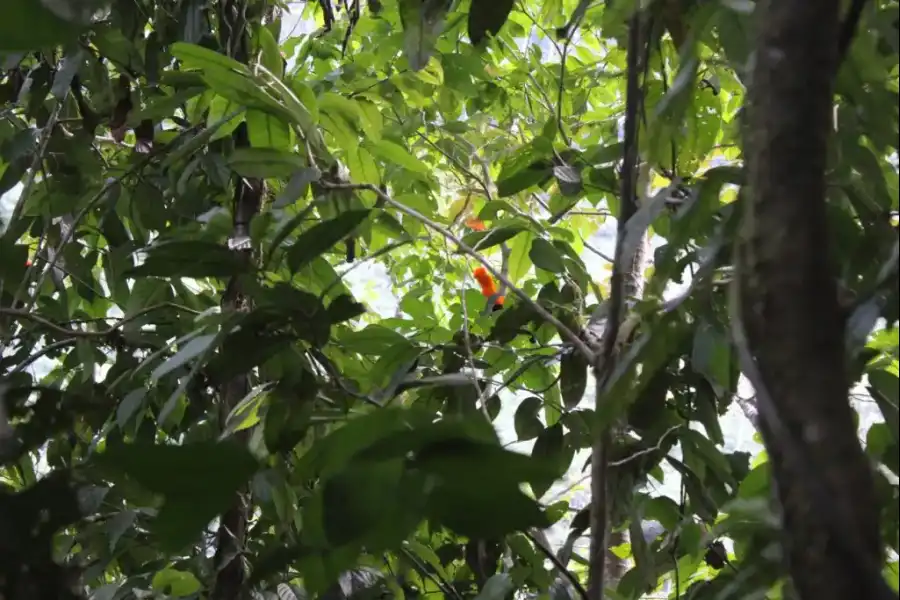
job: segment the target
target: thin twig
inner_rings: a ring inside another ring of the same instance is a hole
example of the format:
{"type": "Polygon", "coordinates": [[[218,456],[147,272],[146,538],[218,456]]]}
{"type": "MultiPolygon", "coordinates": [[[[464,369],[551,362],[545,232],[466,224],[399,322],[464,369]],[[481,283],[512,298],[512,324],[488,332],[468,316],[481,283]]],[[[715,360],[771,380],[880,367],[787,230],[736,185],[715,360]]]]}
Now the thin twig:
{"type": "Polygon", "coordinates": [[[573,573],[566,568],[552,550],[551,550],[537,540],[535,536],[528,531],[523,531],[523,533],[532,543],[538,549],[549,559],[564,578],[571,584],[582,600],[588,600],[588,596],[587,592],[573,573]]]}
{"type": "Polygon", "coordinates": [[[57,101],[46,122],[42,130],[40,144],[37,151],[34,156],[33,160],[18,200],[9,219],[9,225],[11,226],[19,219],[24,208],[25,201],[29,196],[37,174],[45,154],[64,101],[57,101]]]}
{"type": "Polygon", "coordinates": [[[663,441],[672,433],[685,426],[681,424],[679,424],[671,427],[665,431],[654,446],[640,450],[620,460],[607,462],[609,467],[616,467],[624,465],[640,457],[657,451],[661,449],[663,441]]]}
{"type": "Polygon", "coordinates": [[[147,307],[105,329],[97,331],[81,330],[69,328],[59,325],[27,310],[4,307],[0,307],[0,315],[7,315],[20,319],[29,320],[44,326],[60,334],[75,338],[100,338],[107,337],[115,333],[123,326],[151,312],[167,307],[174,308],[195,314],[200,314],[198,311],[172,303],[167,302],[162,304],[147,307]]]}
{"type": "Polygon", "coordinates": [[[604,260],[610,263],[614,263],[615,262],[613,258],[607,255],[594,247],[586,241],[582,239],[582,242],[585,247],[593,253],[604,260]]]}

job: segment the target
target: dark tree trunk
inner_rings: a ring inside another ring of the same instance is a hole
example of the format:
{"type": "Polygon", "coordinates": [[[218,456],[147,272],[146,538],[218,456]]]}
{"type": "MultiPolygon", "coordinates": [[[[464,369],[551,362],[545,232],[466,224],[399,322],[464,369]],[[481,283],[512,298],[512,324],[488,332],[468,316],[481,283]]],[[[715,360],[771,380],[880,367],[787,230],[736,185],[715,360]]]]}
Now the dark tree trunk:
{"type": "Polygon", "coordinates": [[[744,234],[740,247],[740,306],[748,344],[758,369],[770,410],[760,402],[760,422],[781,506],[788,566],[796,591],[803,600],[845,600],[852,597],[875,597],[870,567],[880,564],[878,512],[870,466],[860,446],[848,394],[849,383],[844,362],[844,324],[837,302],[836,283],[829,264],[825,204],[826,150],[831,123],[833,84],[838,54],[839,0],[763,0],[757,5],[760,29],[749,99],[748,180],[744,234]],[[847,556],[847,546],[855,545],[857,556],[847,556]],[[851,541],[835,531],[852,532],[851,541]],[[842,529],[828,520],[840,520],[842,529]]]}
{"type": "MultiPolygon", "coordinates": [[[[211,600],[237,600],[245,595],[244,587],[247,571],[244,557],[250,500],[249,490],[240,490],[235,495],[234,503],[221,517],[216,539],[214,562],[216,573],[211,595],[211,600]]],[[[252,219],[259,211],[264,191],[264,182],[260,179],[236,177],[234,181],[233,230],[228,244],[242,261],[250,262],[254,259],[248,230],[252,219]]],[[[249,61],[248,0],[221,0],[219,16],[220,43],[224,53],[244,64],[249,61]]],[[[219,402],[220,425],[224,428],[227,416],[250,390],[249,373],[236,373],[221,386],[219,402]]],[[[242,312],[250,310],[249,300],[245,297],[240,276],[235,276],[229,282],[222,299],[223,312],[242,312]]],[[[242,122],[233,133],[234,146],[238,148],[250,146],[247,122],[242,122]]],[[[247,443],[247,431],[234,434],[239,441],[247,443]]]]}

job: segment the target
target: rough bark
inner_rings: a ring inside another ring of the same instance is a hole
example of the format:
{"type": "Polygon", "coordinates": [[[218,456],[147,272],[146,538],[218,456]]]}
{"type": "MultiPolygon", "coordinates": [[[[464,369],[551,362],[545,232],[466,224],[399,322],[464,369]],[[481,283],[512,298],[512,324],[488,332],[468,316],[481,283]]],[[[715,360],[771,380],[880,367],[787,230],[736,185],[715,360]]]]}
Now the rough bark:
{"type": "MultiPolygon", "coordinates": [[[[607,526],[609,530],[605,546],[607,550],[604,566],[604,588],[615,588],[632,564],[628,558],[621,558],[610,550],[629,541],[628,530],[613,531],[616,515],[621,514],[622,510],[615,506],[617,498],[631,497],[631,490],[617,489],[623,485],[630,485],[634,482],[630,477],[620,482],[616,469],[606,468],[606,484],[607,490],[605,496],[609,505],[607,526]]],[[[649,238],[645,232],[640,240],[629,268],[623,274],[623,297],[630,299],[636,299],[642,296],[645,282],[644,273],[647,265],[649,238]]],[[[649,166],[645,163],[640,165],[637,188],[644,198],[648,197],[649,187],[649,166]]],[[[619,437],[624,434],[624,423],[619,423],[612,428],[610,442],[614,447],[619,437]]],[[[627,348],[620,348],[616,354],[627,352],[627,348]]]]}
{"type": "Polygon", "coordinates": [[[837,302],[835,280],[828,264],[824,177],[838,47],[839,0],[763,0],[757,5],[761,26],[749,99],[748,184],[744,233],[740,246],[740,309],[747,340],[765,390],[756,390],[771,399],[771,414],[760,404],[760,422],[781,506],[787,564],[799,597],[807,600],[844,600],[855,596],[872,597],[854,564],[880,565],[881,551],[878,528],[878,510],[870,467],[858,441],[853,414],[848,398],[849,383],[844,362],[844,325],[837,302]],[[858,556],[847,557],[846,546],[827,519],[840,518],[858,541],[858,556]],[[820,490],[808,483],[812,476],[822,483],[820,490]],[[822,515],[824,504],[833,508],[834,515],[822,515]]]}
{"type": "MultiPolygon", "coordinates": [[[[638,130],[642,92],[639,83],[639,75],[642,70],[647,41],[645,31],[647,22],[642,11],[637,11],[630,20],[627,54],[628,73],[621,178],[621,190],[616,249],[606,313],[599,335],[596,329],[600,324],[599,311],[593,315],[586,329],[588,339],[599,339],[595,352],[597,359],[594,369],[596,384],[596,407],[603,403],[603,391],[614,364],[617,339],[621,322],[625,316],[630,300],[641,293],[643,285],[642,273],[647,241],[645,234],[631,258],[623,256],[626,223],[638,210],[637,190],[643,192],[649,179],[646,164],[641,166],[643,177],[639,176],[638,130]]],[[[611,534],[613,503],[617,483],[608,465],[612,448],[619,429],[614,423],[603,428],[594,442],[591,459],[590,549],[587,592],[589,600],[602,600],[606,589],[624,574],[628,564],[613,555],[608,548],[624,541],[625,534],[611,534]]]]}
{"type": "MultiPolygon", "coordinates": [[[[247,571],[243,554],[246,539],[250,499],[248,489],[236,492],[233,505],[222,515],[217,533],[214,560],[216,575],[210,598],[214,600],[237,600],[243,596],[247,571]]],[[[263,180],[237,177],[234,182],[233,229],[229,245],[242,261],[251,262],[253,257],[249,233],[250,221],[259,211],[264,190],[263,180]]],[[[223,0],[220,6],[219,21],[221,45],[225,53],[244,64],[249,60],[247,23],[247,4],[245,0],[223,0]]],[[[219,401],[220,424],[224,428],[226,418],[250,389],[249,373],[244,372],[235,374],[221,386],[219,401]]],[[[236,276],[230,280],[222,299],[223,312],[243,312],[251,308],[242,288],[242,280],[236,276]]],[[[249,147],[249,135],[246,123],[241,123],[232,135],[235,147],[249,147]]],[[[248,434],[244,431],[235,433],[235,438],[246,444],[248,434]]]]}

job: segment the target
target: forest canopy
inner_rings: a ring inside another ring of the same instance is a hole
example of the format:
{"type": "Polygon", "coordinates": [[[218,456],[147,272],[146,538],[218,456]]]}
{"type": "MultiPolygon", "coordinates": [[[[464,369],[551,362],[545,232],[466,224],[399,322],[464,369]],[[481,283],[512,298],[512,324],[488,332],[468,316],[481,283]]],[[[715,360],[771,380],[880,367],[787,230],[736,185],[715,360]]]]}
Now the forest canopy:
{"type": "Polygon", "coordinates": [[[900,542],[900,363],[898,357],[900,6],[896,0],[546,0],[311,0],[3,0],[0,37],[0,598],[13,600],[171,598],[290,600],[299,598],[781,599],[897,598],[900,542]],[[737,445],[735,428],[753,432],[754,448],[737,445]]]}

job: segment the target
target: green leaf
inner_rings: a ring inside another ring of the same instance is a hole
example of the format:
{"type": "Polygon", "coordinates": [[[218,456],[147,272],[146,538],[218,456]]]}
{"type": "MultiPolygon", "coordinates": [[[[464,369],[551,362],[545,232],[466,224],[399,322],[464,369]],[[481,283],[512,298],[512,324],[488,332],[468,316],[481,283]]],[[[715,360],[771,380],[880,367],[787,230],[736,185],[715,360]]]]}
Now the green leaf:
{"type": "Polygon", "coordinates": [[[560,360],[560,389],[564,406],[568,409],[575,408],[582,400],[586,391],[589,364],[580,352],[572,350],[566,353],[560,360]]]}
{"type": "Polygon", "coordinates": [[[317,99],[319,110],[326,114],[337,113],[349,123],[359,125],[362,118],[361,110],[357,101],[332,92],[327,92],[317,99]]]}
{"type": "Polygon", "coordinates": [[[509,573],[497,573],[489,578],[485,583],[480,593],[476,596],[475,600],[503,600],[509,596],[515,588],[515,584],[509,573]]]}
{"type": "Polygon", "coordinates": [[[580,170],[568,165],[562,165],[553,167],[553,172],[562,195],[568,197],[575,197],[579,196],[583,193],[584,188],[580,170]]]}
{"type": "Polygon", "coordinates": [[[166,155],[162,162],[162,166],[166,168],[174,166],[187,157],[191,157],[203,147],[212,141],[220,131],[225,130],[230,134],[237,126],[241,122],[243,109],[237,107],[233,112],[225,114],[213,123],[209,123],[202,131],[193,136],[187,137],[185,141],[166,155]]]}
{"type": "Polygon", "coordinates": [[[527,398],[521,402],[516,411],[514,417],[514,426],[519,441],[529,440],[535,438],[544,430],[544,426],[539,419],[538,414],[543,404],[540,399],[532,396],[527,398]]]}
{"type": "Polygon", "coordinates": [[[563,464],[565,453],[565,444],[563,428],[559,422],[541,431],[532,449],[531,456],[545,464],[557,465],[558,468],[544,477],[531,482],[532,490],[537,498],[541,498],[549,489],[555,480],[562,475],[569,464],[563,464]]]}
{"type": "Polygon", "coordinates": [[[408,540],[406,544],[410,549],[424,561],[441,577],[448,578],[440,558],[436,552],[426,545],[419,542],[413,538],[408,540]]]}
{"type": "Polygon", "coordinates": [[[396,331],[381,325],[372,324],[359,331],[350,331],[341,336],[340,341],[349,351],[365,355],[380,355],[389,348],[397,344],[410,343],[405,337],[396,331]]]}
{"type": "MultiPolygon", "coordinates": [[[[311,183],[318,181],[321,177],[321,171],[315,167],[307,167],[294,172],[289,181],[283,190],[276,198],[273,204],[273,208],[283,208],[295,203],[300,199],[305,197],[309,188],[311,183]]],[[[277,243],[274,239],[271,245],[272,248],[278,247],[283,239],[276,236],[277,243]]],[[[285,235],[294,229],[295,225],[293,225],[288,229],[279,229],[279,233],[284,233],[285,235]]],[[[305,217],[307,213],[305,210],[301,212],[305,217]]]]}
{"type": "MultiPolygon", "coordinates": [[[[432,419],[431,414],[418,408],[408,409],[386,407],[352,418],[320,440],[305,453],[296,466],[295,473],[299,476],[312,478],[316,476],[327,477],[342,472],[353,459],[379,442],[411,429],[422,431],[432,419]]],[[[383,453],[377,457],[383,460],[406,455],[410,448],[405,446],[399,446],[394,455],[383,453]]]]}
{"type": "Polygon", "coordinates": [[[236,172],[243,177],[258,178],[274,178],[291,176],[294,172],[307,168],[306,161],[296,153],[270,148],[250,148],[239,148],[233,151],[228,158],[228,164],[236,172]]]}
{"type": "Polygon", "coordinates": [[[424,518],[425,484],[423,479],[405,471],[402,457],[387,461],[374,461],[362,460],[339,474],[326,480],[321,490],[322,498],[323,529],[328,542],[334,546],[349,544],[363,545],[370,551],[393,547],[402,542],[424,518]]]}
{"type": "Polygon", "coordinates": [[[532,242],[529,257],[535,266],[546,271],[557,274],[565,272],[565,264],[562,256],[558,249],[552,244],[543,238],[536,237],[532,242]]]}
{"type": "MultiPolygon", "coordinates": [[[[84,2],[81,7],[76,5],[70,8],[72,13],[81,13],[85,18],[73,18],[67,15],[62,15],[51,9],[52,3],[35,0],[5,0],[3,6],[3,19],[0,25],[0,51],[7,52],[27,51],[56,46],[75,39],[89,25],[92,10],[101,7],[101,2],[84,2]]],[[[61,12],[68,13],[67,7],[63,6],[61,12]]]]}
{"type": "Polygon", "coordinates": [[[408,62],[412,71],[418,71],[425,67],[432,53],[434,44],[443,29],[445,17],[452,3],[447,0],[399,0],[400,19],[404,34],[404,51],[408,62]]]}
{"type": "Polygon", "coordinates": [[[690,445],[703,457],[706,464],[718,477],[723,483],[732,484],[733,480],[729,463],[725,457],[710,440],[697,431],[690,429],[686,429],[679,436],[681,443],[690,445]]]}
{"type": "Polygon", "coordinates": [[[527,230],[525,226],[519,225],[502,227],[485,231],[480,231],[472,232],[463,237],[463,242],[469,246],[479,251],[482,251],[502,243],[527,230]]]}
{"type": "Polygon", "coordinates": [[[292,272],[296,272],[330,249],[336,244],[354,232],[368,217],[371,211],[367,210],[352,210],[344,212],[332,219],[317,224],[300,234],[295,242],[287,251],[287,263],[292,272]]]}
{"type": "Polygon", "coordinates": [[[900,444],[900,379],[894,374],[884,370],[868,372],[869,385],[868,390],[878,405],[893,436],[896,443],[900,444]]]}
{"type": "Polygon", "coordinates": [[[717,397],[723,398],[728,391],[732,389],[736,382],[731,382],[731,370],[732,364],[731,347],[726,337],[703,320],[695,330],[691,359],[692,368],[707,379],[715,391],[717,397]]]}
{"type": "Polygon", "coordinates": [[[385,139],[379,140],[371,140],[365,145],[372,153],[378,156],[390,164],[395,164],[412,172],[424,175],[430,174],[431,169],[401,146],[385,139]]]}
{"type": "Polygon", "coordinates": [[[524,328],[537,318],[537,315],[532,307],[525,303],[517,303],[503,309],[495,322],[488,339],[502,345],[510,342],[521,334],[531,335],[529,331],[524,328]]]}
{"type": "Polygon", "coordinates": [[[220,439],[227,437],[235,432],[249,428],[259,422],[259,409],[262,404],[267,398],[265,386],[257,386],[250,391],[230,412],[225,422],[220,439]]]}
{"type": "Polygon", "coordinates": [[[290,127],[281,119],[258,109],[249,109],[245,117],[251,146],[255,148],[270,148],[288,152],[293,145],[290,127]]]}
{"type": "Polygon", "coordinates": [[[291,123],[296,123],[308,137],[313,147],[321,148],[321,137],[314,129],[315,124],[308,110],[292,91],[284,83],[261,64],[254,66],[258,77],[254,77],[246,66],[222,54],[197,45],[183,42],[175,42],[170,48],[173,56],[183,61],[185,69],[199,69],[203,82],[219,95],[242,106],[264,110],[291,123]]]}
{"type": "Polygon", "coordinates": [[[357,317],[365,314],[366,310],[365,306],[354,300],[353,296],[346,294],[341,294],[332,301],[327,310],[329,321],[333,324],[340,323],[357,317]]]}
{"type": "Polygon", "coordinates": [[[125,275],[131,277],[191,277],[195,278],[206,277],[227,277],[241,272],[246,268],[238,255],[222,245],[205,241],[171,240],[151,246],[143,263],[126,271],[125,275]]]}
{"type": "Polygon", "coordinates": [[[461,484],[455,486],[437,485],[428,500],[427,515],[430,520],[445,525],[460,534],[471,538],[496,539],[517,531],[527,530],[532,527],[544,528],[549,526],[549,520],[541,509],[539,504],[516,487],[498,486],[489,479],[479,481],[477,488],[473,489],[465,487],[461,484]]]}
{"type": "Polygon", "coordinates": [[[444,524],[465,536],[491,539],[533,526],[546,527],[549,521],[535,500],[525,495],[519,488],[520,483],[551,479],[556,476],[556,468],[551,464],[500,448],[496,443],[490,444],[457,439],[426,445],[418,454],[414,464],[424,472],[434,476],[436,484],[428,500],[428,518],[444,524]]]}
{"type": "Polygon", "coordinates": [[[258,466],[255,459],[243,446],[229,442],[197,442],[180,445],[157,445],[138,442],[106,446],[106,451],[94,455],[92,460],[98,465],[119,476],[124,475],[150,491],[165,496],[165,503],[156,520],[156,529],[168,551],[177,551],[199,534],[212,519],[232,505],[235,500],[235,492],[248,481],[258,466]]]}
{"type": "Polygon", "coordinates": [[[473,45],[479,45],[485,38],[487,34],[494,35],[498,34],[501,28],[505,24],[514,5],[514,0],[501,0],[497,1],[487,0],[473,0],[468,15],[468,35],[473,45]]]}
{"type": "Polygon", "coordinates": [[[528,272],[531,269],[532,263],[529,259],[529,254],[532,242],[535,238],[535,234],[529,231],[524,235],[516,236],[509,245],[508,272],[507,276],[513,284],[517,284],[528,272]]]}
{"type": "Polygon", "coordinates": [[[371,386],[376,389],[375,400],[382,404],[394,398],[399,387],[410,374],[422,354],[422,349],[410,343],[406,342],[391,347],[381,355],[372,368],[370,379],[371,386]]]}
{"type": "Polygon", "coordinates": [[[541,185],[550,179],[553,173],[551,164],[541,162],[507,175],[502,170],[497,182],[498,195],[501,197],[508,197],[527,189],[536,185],[541,185]]]}
{"type": "Polygon", "coordinates": [[[278,78],[282,78],[284,74],[284,61],[281,55],[277,40],[273,34],[265,27],[261,27],[256,29],[261,51],[261,62],[266,68],[278,78]]]}
{"type": "Polygon", "coordinates": [[[171,45],[171,51],[174,57],[182,61],[186,69],[217,69],[246,74],[250,74],[247,66],[224,54],[199,45],[182,42],[177,42],[171,45]]]}
{"type": "Polygon", "coordinates": [[[181,597],[190,596],[198,592],[201,588],[201,584],[194,574],[188,571],[182,571],[170,568],[158,571],[153,577],[151,584],[153,590],[162,594],[173,597],[181,597]]]}
{"type": "Polygon", "coordinates": [[[194,338],[189,341],[178,352],[156,368],[151,375],[152,380],[158,380],[167,374],[184,365],[189,361],[209,351],[212,344],[218,337],[216,334],[206,334],[194,338]]]}

